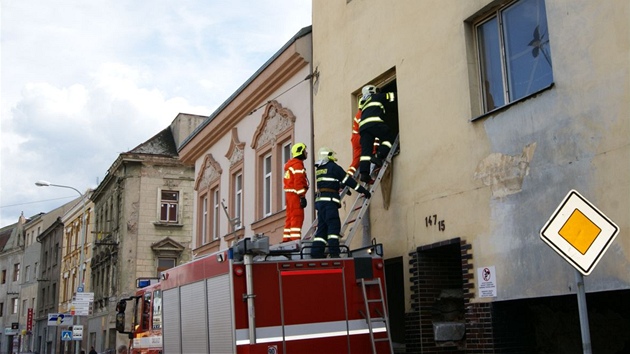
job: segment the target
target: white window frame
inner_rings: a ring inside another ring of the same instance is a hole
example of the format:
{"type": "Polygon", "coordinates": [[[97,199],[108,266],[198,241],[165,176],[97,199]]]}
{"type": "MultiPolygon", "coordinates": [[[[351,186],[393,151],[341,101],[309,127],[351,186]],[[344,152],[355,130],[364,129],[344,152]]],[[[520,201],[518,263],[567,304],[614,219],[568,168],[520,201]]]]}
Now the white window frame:
{"type": "Polygon", "coordinates": [[[210,224],[212,229],[212,240],[216,240],[219,238],[220,228],[220,221],[221,203],[219,187],[217,184],[216,186],[210,189],[211,213],[211,220],[210,224]]]}
{"type": "Polygon", "coordinates": [[[177,224],[179,220],[179,211],[180,195],[180,191],[175,190],[159,189],[158,192],[159,203],[158,214],[159,212],[158,218],[161,223],[166,223],[177,224]],[[176,198],[175,201],[168,199],[164,198],[164,193],[174,193],[176,198]],[[166,216],[167,217],[163,218],[163,209],[166,205],[166,216]],[[174,221],[171,217],[174,212],[174,221]],[[174,211],[172,210],[174,206],[174,211]]]}
{"type": "Polygon", "coordinates": [[[208,195],[204,194],[201,199],[201,226],[200,230],[201,234],[200,241],[201,239],[201,245],[199,246],[206,244],[208,241],[208,224],[209,220],[208,211],[208,195]]]}
{"type": "Polygon", "coordinates": [[[532,95],[550,86],[553,82],[553,68],[551,64],[551,57],[545,4],[545,0],[515,0],[493,11],[490,15],[486,16],[474,25],[474,34],[476,41],[478,68],[482,108],[484,114],[503,107],[532,95]],[[536,34],[532,31],[532,41],[518,53],[509,53],[513,43],[507,39],[513,28],[523,31],[521,27],[506,22],[506,14],[524,4],[529,4],[529,2],[538,2],[538,8],[545,12],[538,11],[537,15],[543,17],[539,19],[539,25],[544,24],[544,28],[538,31],[539,41],[535,42],[536,34]],[[542,72],[542,76],[530,75],[529,86],[525,92],[516,92],[514,76],[521,67],[511,68],[512,64],[528,55],[532,55],[532,70],[545,65],[549,67],[548,72],[551,76],[549,81],[545,81],[546,72],[542,72]],[[495,35],[499,41],[485,41],[481,32],[489,34],[488,38],[493,40],[495,35]],[[535,78],[538,82],[531,88],[535,78]]]}
{"type": "Polygon", "coordinates": [[[241,169],[233,175],[233,184],[234,188],[233,193],[234,208],[233,209],[234,213],[233,217],[235,220],[234,226],[235,230],[239,229],[243,227],[243,219],[242,221],[243,213],[243,174],[241,169]]]}
{"type": "MultiPolygon", "coordinates": [[[[288,141],[281,145],[281,151],[282,167],[284,170],[284,166],[288,161],[290,158],[291,160],[291,143],[292,142],[288,141]]],[[[286,197],[285,192],[281,193],[281,208],[284,209],[286,208],[286,197]]]]}

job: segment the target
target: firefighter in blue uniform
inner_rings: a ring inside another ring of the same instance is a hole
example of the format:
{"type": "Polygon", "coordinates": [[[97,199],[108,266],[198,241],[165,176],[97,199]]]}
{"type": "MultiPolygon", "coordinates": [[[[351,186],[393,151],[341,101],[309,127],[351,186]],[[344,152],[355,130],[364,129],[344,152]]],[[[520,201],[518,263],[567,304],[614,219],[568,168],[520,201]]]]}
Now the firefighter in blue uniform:
{"type": "Polygon", "coordinates": [[[356,180],[346,173],[344,169],[336,163],[335,152],[327,147],[321,147],[318,154],[320,159],[316,164],[316,183],[317,189],[315,203],[315,207],[317,211],[318,224],[311,251],[311,258],[325,258],[325,249],[328,245],[329,253],[331,258],[338,258],[340,253],[339,246],[341,224],[339,215],[340,201],[340,197],[339,193],[342,183],[362,194],[366,198],[370,198],[371,194],[366,188],[358,184],[356,180]]]}
{"type": "Polygon", "coordinates": [[[359,108],[362,112],[359,124],[359,129],[361,150],[360,165],[359,163],[360,181],[368,183],[371,181],[370,174],[370,163],[374,163],[377,167],[381,167],[391,148],[394,141],[395,137],[387,125],[384,121],[385,113],[385,102],[394,102],[395,98],[394,92],[382,93],[373,85],[367,85],[362,88],[362,98],[359,108]],[[380,138],[380,143],[376,155],[372,155],[373,151],[375,138],[380,138]]]}

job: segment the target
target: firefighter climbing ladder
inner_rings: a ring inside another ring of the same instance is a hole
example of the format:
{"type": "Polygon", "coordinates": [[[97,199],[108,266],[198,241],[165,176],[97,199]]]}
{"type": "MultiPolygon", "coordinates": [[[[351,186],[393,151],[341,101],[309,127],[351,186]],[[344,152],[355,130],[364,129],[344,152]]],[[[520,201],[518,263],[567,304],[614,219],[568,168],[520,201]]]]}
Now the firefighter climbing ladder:
{"type": "MultiPolygon", "coordinates": [[[[348,230],[348,234],[342,240],[340,244],[349,245],[357,229],[356,222],[361,220],[367,211],[371,200],[364,198],[362,194],[358,194],[352,207],[342,224],[340,234],[344,235],[348,230]]],[[[383,162],[383,166],[379,169],[376,177],[372,185],[363,185],[373,194],[379,185],[392,160],[398,149],[399,140],[399,136],[397,136],[393,144],[387,157],[383,162]]],[[[317,224],[317,219],[315,219],[311,226],[307,231],[302,238],[302,241],[311,241],[315,232],[317,224]]],[[[340,199],[344,198],[349,189],[346,185],[340,193],[340,199]]]]}
{"type": "MultiPolygon", "coordinates": [[[[361,221],[368,209],[371,199],[364,198],[363,195],[359,194],[356,199],[344,221],[343,221],[340,234],[346,237],[340,241],[345,245],[350,245],[351,242],[357,230],[358,221],[361,221]]],[[[397,136],[387,157],[383,162],[383,166],[378,171],[377,175],[372,185],[363,185],[370,190],[370,194],[374,194],[391,162],[393,157],[398,149],[399,137],[397,136]]]]}
{"type": "Polygon", "coordinates": [[[368,280],[362,278],[357,280],[361,285],[364,302],[365,310],[360,312],[367,322],[371,343],[372,353],[377,354],[376,345],[377,342],[387,342],[389,347],[390,353],[393,353],[393,347],[389,336],[390,330],[387,309],[385,302],[382,285],[379,278],[368,280]],[[380,297],[377,297],[370,298],[368,294],[373,293],[368,290],[369,287],[378,287],[377,295],[380,297]],[[384,326],[384,331],[375,332],[375,326],[372,324],[382,322],[384,326]],[[372,317],[372,312],[376,313],[377,317],[372,317]]]}

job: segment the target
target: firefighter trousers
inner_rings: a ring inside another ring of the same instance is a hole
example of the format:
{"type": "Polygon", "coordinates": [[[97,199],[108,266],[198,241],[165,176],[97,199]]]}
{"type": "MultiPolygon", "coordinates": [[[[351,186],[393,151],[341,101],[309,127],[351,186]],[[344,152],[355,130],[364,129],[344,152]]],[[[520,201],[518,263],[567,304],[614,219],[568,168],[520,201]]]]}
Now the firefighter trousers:
{"type": "Polygon", "coordinates": [[[390,151],[393,142],[395,138],[388,126],[384,123],[372,123],[367,127],[363,127],[360,131],[361,157],[359,167],[360,174],[370,174],[370,161],[372,157],[374,146],[374,141],[376,137],[380,140],[380,144],[377,149],[376,156],[381,159],[385,159],[390,151]]]}
{"type": "Polygon", "coordinates": [[[294,240],[299,240],[301,237],[301,230],[305,216],[304,211],[300,205],[300,196],[292,192],[285,192],[286,202],[286,214],[285,225],[283,235],[283,242],[286,242],[294,240]]]}
{"type": "Polygon", "coordinates": [[[314,236],[314,240],[311,251],[311,258],[325,258],[325,249],[327,245],[331,258],[338,258],[340,253],[339,244],[341,225],[339,214],[339,204],[332,201],[319,201],[314,204],[317,211],[317,218],[318,222],[317,226],[317,230],[314,236]]]}

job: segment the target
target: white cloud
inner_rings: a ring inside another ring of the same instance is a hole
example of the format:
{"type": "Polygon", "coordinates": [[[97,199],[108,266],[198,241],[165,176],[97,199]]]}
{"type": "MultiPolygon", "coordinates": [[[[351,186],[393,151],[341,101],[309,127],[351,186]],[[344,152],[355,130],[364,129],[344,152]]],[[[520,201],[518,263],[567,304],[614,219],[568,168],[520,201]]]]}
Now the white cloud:
{"type": "Polygon", "coordinates": [[[96,186],[120,152],[128,151],[165,128],[179,112],[209,115],[302,27],[310,25],[310,0],[281,0],[213,2],[194,0],[173,2],[165,0],[134,2],[116,0],[105,3],[70,0],[39,1],[23,0],[1,2],[2,47],[0,133],[0,227],[15,222],[21,211],[27,216],[49,211],[77,196],[75,192],[63,189],[34,187],[34,182],[41,179],[82,189],[96,186]],[[49,202],[37,201],[55,199],[49,202]]]}

